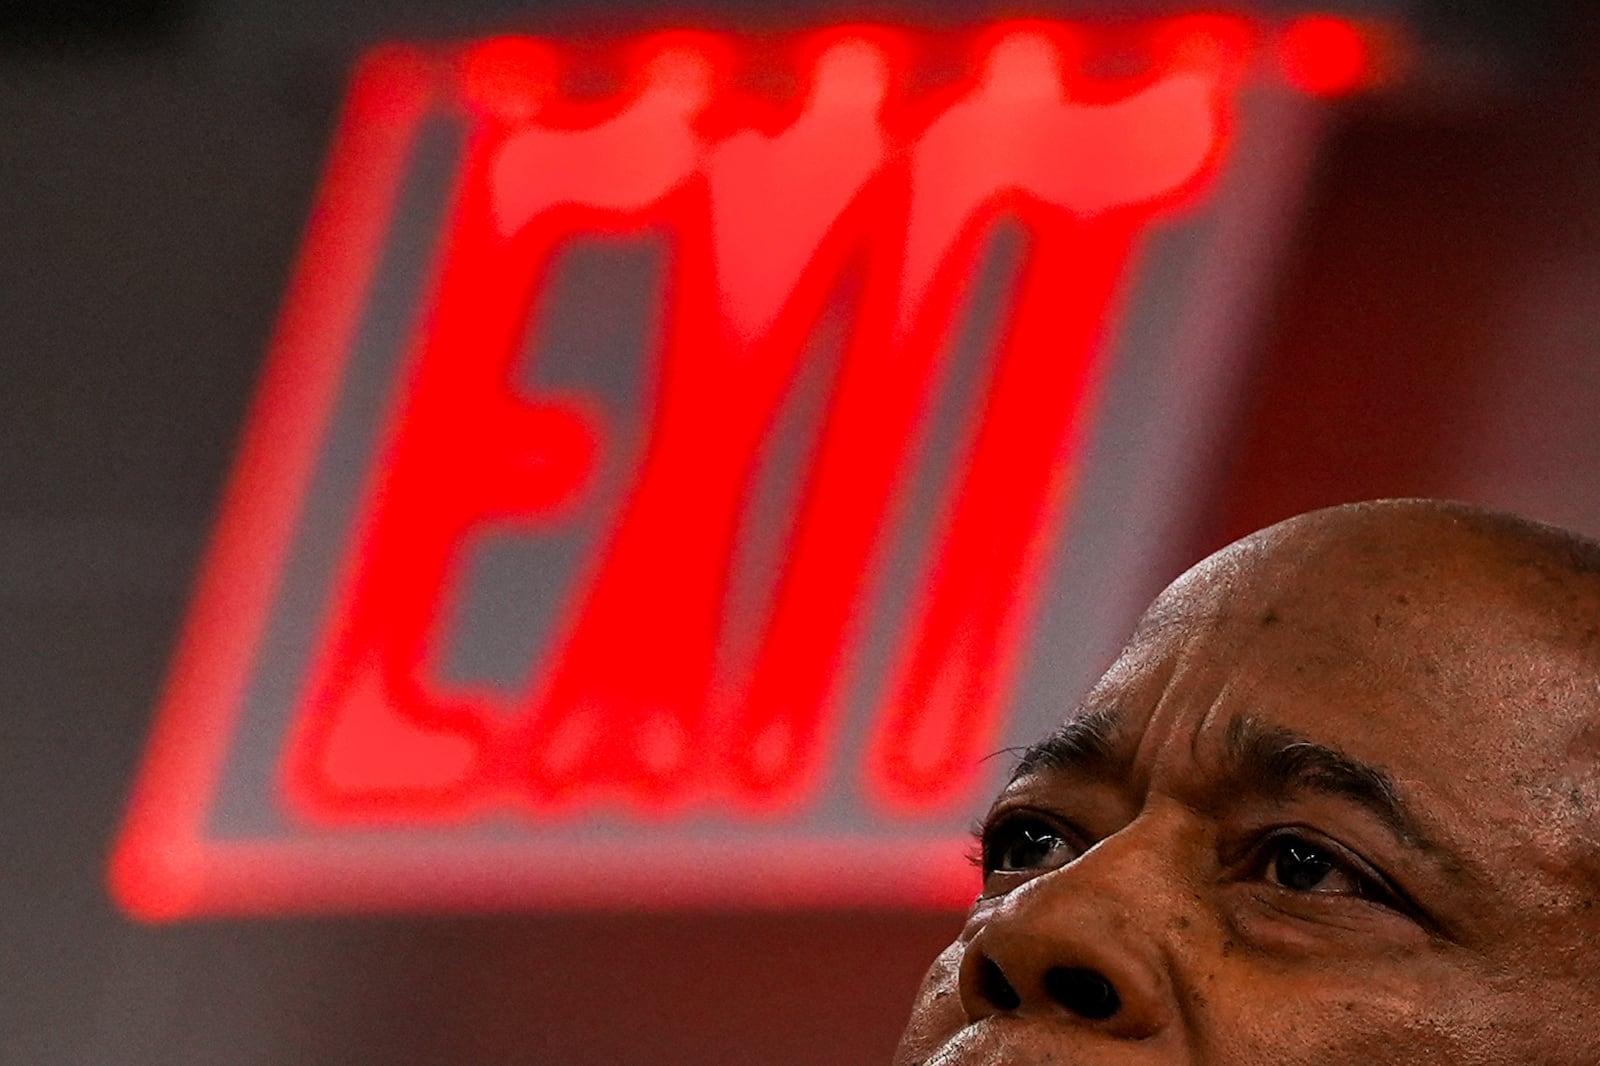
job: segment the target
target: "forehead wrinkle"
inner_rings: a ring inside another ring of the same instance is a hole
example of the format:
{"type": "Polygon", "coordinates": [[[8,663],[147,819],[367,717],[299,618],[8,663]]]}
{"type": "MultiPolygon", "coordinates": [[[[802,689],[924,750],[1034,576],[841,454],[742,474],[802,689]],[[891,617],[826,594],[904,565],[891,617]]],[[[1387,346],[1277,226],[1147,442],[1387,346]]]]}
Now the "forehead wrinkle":
{"type": "Polygon", "coordinates": [[[1136,745],[1122,741],[1131,724],[1128,705],[1147,706],[1150,720],[1165,706],[1179,681],[1181,656],[1173,653],[1170,643],[1175,634],[1188,634],[1197,628],[1210,629],[1227,618],[1225,611],[1192,612],[1163,611],[1160,598],[1137,627],[1126,648],[1082,706],[1092,708],[1073,715],[1049,735],[1024,750],[1010,778],[1012,782],[1043,768],[1120,781],[1131,780],[1148,728],[1136,745]],[[1109,694],[1101,687],[1113,677],[1119,677],[1109,694]],[[1151,698],[1140,694],[1157,684],[1161,687],[1151,698]]]}
{"type": "Polygon", "coordinates": [[[1421,830],[1386,770],[1356,759],[1328,745],[1313,741],[1291,730],[1245,715],[1229,721],[1223,739],[1225,776],[1257,792],[1282,795],[1304,790],[1340,797],[1359,804],[1380,819],[1406,844],[1420,851],[1436,851],[1436,846],[1421,830]]]}
{"type": "Polygon", "coordinates": [[[1201,758],[1203,738],[1210,735],[1212,726],[1219,716],[1225,713],[1225,709],[1234,693],[1234,674],[1230,673],[1228,677],[1219,685],[1215,694],[1198,718],[1189,738],[1189,752],[1191,761],[1198,762],[1201,758]]]}

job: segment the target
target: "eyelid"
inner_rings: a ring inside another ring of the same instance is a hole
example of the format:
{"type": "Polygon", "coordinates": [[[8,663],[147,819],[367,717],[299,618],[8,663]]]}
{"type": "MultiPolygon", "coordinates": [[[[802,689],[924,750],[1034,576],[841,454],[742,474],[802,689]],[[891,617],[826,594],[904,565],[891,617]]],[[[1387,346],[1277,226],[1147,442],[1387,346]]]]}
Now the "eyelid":
{"type": "Polygon", "coordinates": [[[1061,836],[1065,842],[1080,854],[1092,846],[1093,840],[1075,823],[1052,811],[1024,804],[994,808],[975,829],[977,865],[982,869],[986,877],[997,872],[990,860],[990,849],[995,845],[997,836],[1003,829],[1023,821],[1042,823],[1061,836]]]}
{"type": "MultiPolygon", "coordinates": [[[[1356,897],[1422,920],[1421,911],[1394,881],[1354,850],[1321,832],[1304,825],[1276,826],[1259,835],[1245,854],[1246,867],[1253,875],[1264,876],[1273,857],[1272,846],[1287,840],[1300,840],[1328,855],[1335,865],[1353,879],[1362,890],[1356,897]]],[[[1349,896],[1349,893],[1321,893],[1327,896],[1349,896]]],[[[1302,895],[1316,895],[1316,893],[1296,893],[1302,895]]]]}

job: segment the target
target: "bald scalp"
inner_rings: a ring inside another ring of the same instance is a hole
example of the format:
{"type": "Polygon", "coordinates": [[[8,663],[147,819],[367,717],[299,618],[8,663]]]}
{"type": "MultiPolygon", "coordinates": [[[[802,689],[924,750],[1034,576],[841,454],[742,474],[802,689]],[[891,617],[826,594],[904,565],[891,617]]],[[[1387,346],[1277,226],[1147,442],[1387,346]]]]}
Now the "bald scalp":
{"type": "Polygon", "coordinates": [[[1544,569],[1579,579],[1600,577],[1600,542],[1572,531],[1509,513],[1490,510],[1455,501],[1413,498],[1367,501],[1309,512],[1268,528],[1246,540],[1268,535],[1318,531],[1347,535],[1367,532],[1385,540],[1430,530],[1467,534],[1497,548],[1508,564],[1544,569]]]}
{"type": "Polygon", "coordinates": [[[1575,577],[1600,577],[1600,543],[1572,531],[1504,513],[1482,511],[1455,504],[1461,509],[1457,518],[1471,529],[1502,544],[1509,551],[1523,553],[1528,563],[1543,565],[1568,572],[1575,577]]]}
{"type": "Polygon", "coordinates": [[[1306,513],[1270,526],[1219,551],[1180,578],[1155,602],[1148,620],[1159,625],[1185,601],[1193,618],[1193,596],[1206,590],[1223,591],[1242,581],[1259,580],[1263,572],[1287,590],[1333,587],[1342,594],[1362,592],[1391,596],[1399,607],[1413,606],[1405,586],[1424,589],[1430,607],[1463,613],[1480,625],[1509,622],[1516,615],[1552,646],[1582,653],[1584,681],[1600,676],[1600,541],[1551,525],[1458,502],[1426,499],[1395,499],[1354,503],[1306,513]]]}

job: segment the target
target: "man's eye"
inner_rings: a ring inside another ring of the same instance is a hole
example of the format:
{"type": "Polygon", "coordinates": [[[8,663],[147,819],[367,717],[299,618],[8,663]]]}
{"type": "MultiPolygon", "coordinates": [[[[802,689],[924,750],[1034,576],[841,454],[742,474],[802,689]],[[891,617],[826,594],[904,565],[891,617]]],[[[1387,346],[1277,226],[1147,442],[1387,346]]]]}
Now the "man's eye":
{"type": "Polygon", "coordinates": [[[1298,836],[1284,835],[1269,841],[1264,852],[1264,876],[1272,883],[1295,892],[1347,895],[1375,898],[1379,893],[1370,880],[1353,870],[1330,850],[1313,844],[1298,836]]]}
{"type": "Polygon", "coordinates": [[[1039,817],[1015,816],[985,828],[982,833],[982,862],[985,873],[1029,871],[1061,865],[1073,856],[1073,847],[1064,834],[1039,817]]]}

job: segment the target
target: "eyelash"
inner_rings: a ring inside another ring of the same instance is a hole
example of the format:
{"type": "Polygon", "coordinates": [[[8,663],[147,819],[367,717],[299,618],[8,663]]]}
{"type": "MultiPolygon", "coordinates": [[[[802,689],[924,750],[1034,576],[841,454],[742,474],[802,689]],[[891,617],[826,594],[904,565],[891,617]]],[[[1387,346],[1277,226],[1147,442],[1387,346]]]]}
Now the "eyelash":
{"type": "MultiPolygon", "coordinates": [[[[1274,863],[1282,858],[1289,847],[1296,844],[1326,860],[1331,871],[1337,871],[1350,879],[1356,889],[1354,893],[1318,893],[1311,889],[1294,889],[1281,884],[1275,886],[1298,895],[1351,896],[1412,915],[1416,910],[1400,892],[1337,846],[1327,843],[1308,831],[1280,828],[1263,833],[1244,853],[1244,869],[1253,880],[1271,881],[1274,863]]],[[[1021,810],[1006,813],[986,823],[975,824],[972,828],[973,844],[965,856],[986,878],[998,872],[1026,872],[1027,867],[1013,871],[999,871],[999,855],[1016,841],[1012,835],[1036,828],[1057,837],[1066,846],[1073,846],[1072,837],[1088,838],[1036,812],[1021,810]]]]}
{"type": "MultiPolygon", "coordinates": [[[[1270,879],[1275,861],[1281,859],[1291,845],[1298,844],[1326,860],[1331,870],[1339,872],[1350,879],[1355,888],[1354,897],[1396,909],[1403,909],[1397,894],[1386,885],[1381,877],[1367,871],[1362,864],[1334,845],[1324,842],[1305,831],[1283,829],[1270,832],[1250,849],[1246,869],[1255,879],[1265,881],[1270,879]]],[[[1297,894],[1316,895],[1312,889],[1297,890],[1285,885],[1278,886],[1297,894]]],[[[1351,893],[1320,893],[1327,895],[1351,895],[1351,893]]]]}
{"type": "Polygon", "coordinates": [[[990,827],[983,821],[972,822],[968,830],[969,842],[963,857],[968,864],[982,871],[986,876],[989,871],[985,854],[985,837],[990,827]]]}
{"type": "Polygon", "coordinates": [[[997,872],[997,855],[1013,841],[1005,838],[1006,831],[1020,832],[1028,828],[1038,828],[1061,839],[1071,847],[1075,838],[1081,841],[1089,838],[1074,827],[1063,825],[1056,820],[1030,810],[1009,811],[987,822],[976,823],[972,828],[973,843],[966,855],[968,861],[983,872],[985,877],[997,872]]]}

